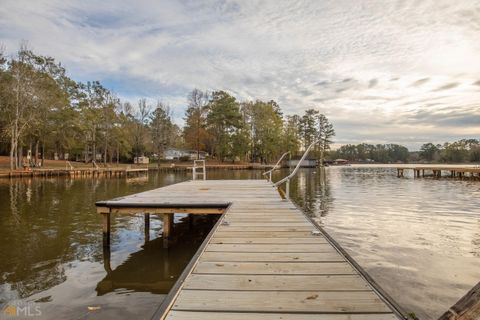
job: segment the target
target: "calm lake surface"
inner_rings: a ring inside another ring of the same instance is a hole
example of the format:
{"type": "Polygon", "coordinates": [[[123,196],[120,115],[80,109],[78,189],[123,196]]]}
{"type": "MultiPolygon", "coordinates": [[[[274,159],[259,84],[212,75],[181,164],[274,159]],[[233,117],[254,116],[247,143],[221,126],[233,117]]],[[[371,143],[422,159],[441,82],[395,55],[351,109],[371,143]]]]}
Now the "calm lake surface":
{"type": "MultiPolygon", "coordinates": [[[[148,177],[131,179],[120,178],[74,179],[65,178],[0,181],[0,305],[28,304],[39,307],[42,315],[35,319],[150,319],[215,222],[215,218],[197,216],[190,222],[185,215],[176,215],[173,240],[168,249],[164,248],[161,236],[162,223],[160,217],[151,216],[150,240],[145,242],[143,215],[114,215],[112,221],[112,242],[110,255],[102,250],[101,220],[94,207],[95,201],[139,192],[190,179],[190,174],[176,173],[150,173],[148,177]]],[[[480,280],[480,181],[429,178],[415,179],[411,176],[399,179],[394,168],[365,166],[300,170],[291,187],[292,199],[325,228],[403,308],[414,313],[421,319],[436,319],[480,280]]],[[[215,170],[207,173],[209,179],[260,179],[262,171],[231,171],[215,170]]],[[[274,181],[286,175],[288,169],[275,172],[274,181]]]]}

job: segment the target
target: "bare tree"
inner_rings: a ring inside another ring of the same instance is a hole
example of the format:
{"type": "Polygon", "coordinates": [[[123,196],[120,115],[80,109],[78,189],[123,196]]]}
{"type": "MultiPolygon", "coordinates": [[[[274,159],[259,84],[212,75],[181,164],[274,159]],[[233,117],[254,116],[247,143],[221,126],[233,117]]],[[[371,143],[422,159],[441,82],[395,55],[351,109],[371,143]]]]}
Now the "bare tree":
{"type": "Polygon", "coordinates": [[[189,103],[185,115],[186,125],[184,129],[184,135],[186,143],[197,151],[197,159],[199,159],[200,152],[205,146],[204,141],[207,137],[208,134],[206,130],[206,121],[207,107],[209,99],[209,95],[207,92],[203,92],[195,88],[189,95],[188,98],[189,103]]]}
{"type": "Polygon", "coordinates": [[[147,133],[147,127],[149,119],[151,112],[151,106],[147,104],[146,99],[140,99],[138,103],[138,110],[135,116],[135,127],[133,133],[133,145],[135,157],[139,157],[140,155],[144,155],[146,148],[145,148],[147,133]]]}
{"type": "Polygon", "coordinates": [[[160,160],[162,157],[166,148],[171,142],[173,130],[173,124],[171,120],[171,114],[170,107],[163,103],[158,101],[155,109],[151,115],[151,120],[150,125],[154,149],[157,155],[158,163],[160,166],[160,160]]]}

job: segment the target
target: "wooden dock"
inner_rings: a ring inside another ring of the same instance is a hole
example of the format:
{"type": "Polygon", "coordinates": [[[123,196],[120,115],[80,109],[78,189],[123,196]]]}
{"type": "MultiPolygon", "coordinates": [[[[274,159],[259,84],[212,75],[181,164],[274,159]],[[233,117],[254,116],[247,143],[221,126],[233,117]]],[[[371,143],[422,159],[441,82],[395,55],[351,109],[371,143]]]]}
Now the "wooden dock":
{"type": "Polygon", "coordinates": [[[404,172],[407,170],[413,170],[413,174],[415,178],[417,178],[429,176],[437,178],[443,177],[462,178],[468,177],[471,178],[480,178],[480,167],[470,167],[436,166],[419,166],[417,167],[401,167],[397,168],[397,177],[404,177],[404,172]],[[443,173],[447,173],[446,175],[443,173]]]}
{"type": "Polygon", "coordinates": [[[104,245],[110,245],[110,219],[112,214],[123,214],[131,212],[144,212],[146,227],[150,214],[161,214],[164,218],[164,237],[168,238],[172,231],[173,213],[208,214],[221,214],[220,218],[155,315],[153,319],[182,320],[225,319],[234,320],[259,319],[311,320],[316,319],[343,320],[392,320],[401,318],[399,312],[380,290],[372,285],[361,269],[319,228],[290,201],[282,200],[272,184],[263,180],[199,180],[185,182],[108,201],[97,202],[97,210],[104,218],[104,245]]]}
{"type": "Polygon", "coordinates": [[[136,168],[114,167],[112,168],[72,168],[62,169],[36,168],[29,170],[21,170],[0,172],[0,178],[20,178],[43,177],[58,177],[60,176],[77,177],[127,177],[148,174],[148,168],[136,168]]]}

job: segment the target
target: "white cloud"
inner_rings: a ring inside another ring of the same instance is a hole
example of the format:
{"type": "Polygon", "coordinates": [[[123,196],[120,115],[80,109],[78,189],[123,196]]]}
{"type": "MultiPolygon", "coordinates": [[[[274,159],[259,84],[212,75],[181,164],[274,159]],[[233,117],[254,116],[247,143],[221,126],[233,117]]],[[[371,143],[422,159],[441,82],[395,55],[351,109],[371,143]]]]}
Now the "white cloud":
{"type": "Polygon", "coordinates": [[[480,135],[480,86],[473,84],[480,79],[480,43],[478,39],[480,28],[480,1],[474,1],[326,1],[91,1],[39,1],[3,0],[0,9],[0,40],[13,52],[21,39],[28,40],[35,51],[55,57],[66,65],[76,80],[100,79],[110,86],[121,96],[131,100],[144,96],[169,102],[180,122],[187,92],[196,87],[203,89],[227,89],[241,99],[273,99],[279,102],[286,113],[300,112],[315,105],[328,115],[337,127],[338,143],[356,142],[366,139],[372,142],[401,142],[413,147],[427,141],[480,135]],[[472,122],[449,116],[440,121],[445,110],[471,116],[472,122]]]}

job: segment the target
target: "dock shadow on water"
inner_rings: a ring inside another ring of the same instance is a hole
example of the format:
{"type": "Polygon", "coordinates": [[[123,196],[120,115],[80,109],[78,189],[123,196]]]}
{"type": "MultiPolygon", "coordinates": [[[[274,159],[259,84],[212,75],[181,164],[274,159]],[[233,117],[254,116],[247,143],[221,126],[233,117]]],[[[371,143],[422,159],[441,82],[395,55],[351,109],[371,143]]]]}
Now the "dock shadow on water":
{"type": "Polygon", "coordinates": [[[114,292],[120,293],[137,292],[149,292],[155,294],[167,294],[192,258],[218,218],[218,216],[184,215],[177,215],[172,237],[167,240],[160,237],[145,242],[141,250],[131,253],[126,260],[116,267],[112,268],[111,248],[106,246],[103,247],[103,261],[106,275],[97,285],[95,290],[99,296],[114,292]]]}

